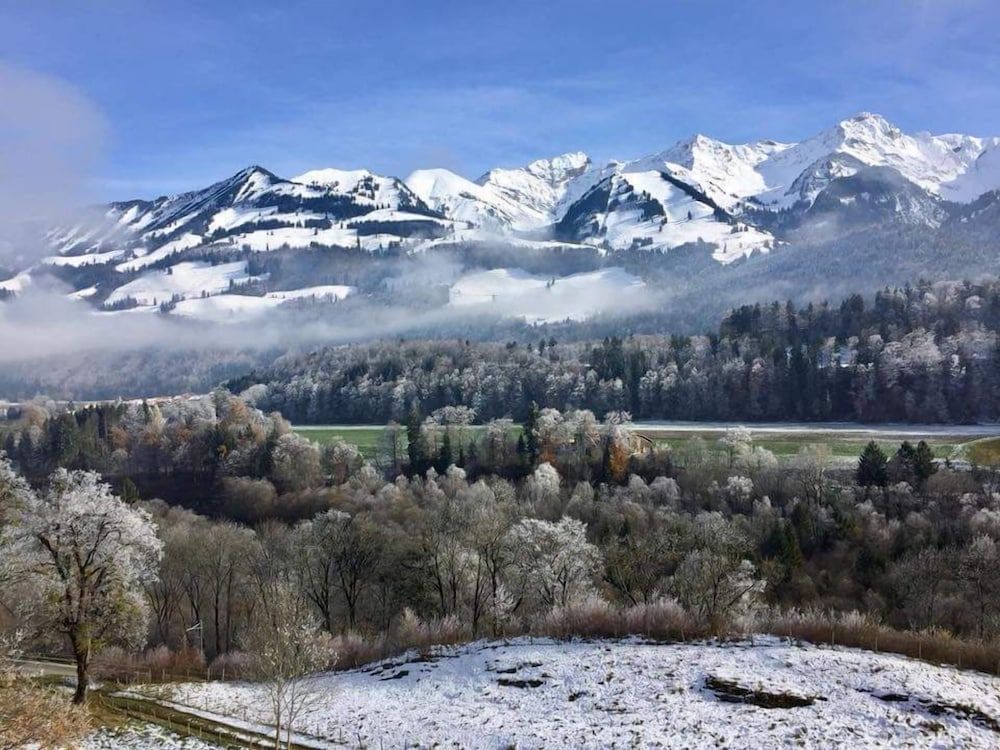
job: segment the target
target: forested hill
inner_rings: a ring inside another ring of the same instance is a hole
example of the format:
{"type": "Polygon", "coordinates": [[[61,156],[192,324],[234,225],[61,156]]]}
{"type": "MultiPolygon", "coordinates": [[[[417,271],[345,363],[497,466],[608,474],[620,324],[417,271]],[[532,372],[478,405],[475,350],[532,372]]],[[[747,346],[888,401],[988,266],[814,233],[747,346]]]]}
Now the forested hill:
{"type": "Polygon", "coordinates": [[[507,416],[523,420],[531,403],[561,409],[586,408],[600,415],[620,409],[637,419],[738,420],[823,420],[939,422],[991,421],[1000,418],[1000,358],[997,351],[997,332],[1000,327],[1000,281],[926,284],[882,291],[870,299],[854,295],[838,305],[812,304],[799,310],[791,303],[745,306],[729,312],[716,332],[697,336],[638,336],[561,344],[553,339],[499,343],[396,341],[322,350],[305,356],[284,358],[269,368],[228,384],[265,410],[277,410],[296,423],[382,423],[454,404],[474,408],[477,421],[507,416]]]}

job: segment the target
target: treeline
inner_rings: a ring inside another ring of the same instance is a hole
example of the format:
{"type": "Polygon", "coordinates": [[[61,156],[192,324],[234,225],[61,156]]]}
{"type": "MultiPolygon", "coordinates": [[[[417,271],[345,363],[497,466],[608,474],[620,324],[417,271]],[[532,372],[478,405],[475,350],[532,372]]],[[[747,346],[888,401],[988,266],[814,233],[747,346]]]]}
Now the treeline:
{"type": "Polygon", "coordinates": [[[977,283],[922,284],[880,292],[870,302],[856,294],[838,305],[811,304],[799,309],[790,302],[739,307],[728,314],[715,334],[695,336],[649,336],[609,337],[600,342],[558,343],[553,337],[500,343],[460,341],[392,341],[326,349],[304,356],[282,358],[266,370],[230,381],[231,390],[245,392],[262,409],[279,411],[295,423],[403,423],[412,412],[428,414],[443,407],[461,405],[474,410],[477,422],[506,417],[524,421],[532,403],[561,410],[587,409],[600,416],[626,410],[636,419],[965,422],[1000,419],[1000,362],[996,336],[1000,323],[1000,281],[977,283]]]}

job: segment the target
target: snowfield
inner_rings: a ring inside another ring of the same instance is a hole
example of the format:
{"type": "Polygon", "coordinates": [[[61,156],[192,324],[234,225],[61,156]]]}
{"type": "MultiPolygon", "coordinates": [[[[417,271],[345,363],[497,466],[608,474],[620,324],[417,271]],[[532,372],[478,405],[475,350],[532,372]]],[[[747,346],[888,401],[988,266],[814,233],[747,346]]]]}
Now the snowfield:
{"type": "Polygon", "coordinates": [[[324,300],[330,302],[342,300],[354,291],[353,287],[342,285],[322,285],[294,290],[269,292],[261,296],[251,296],[235,294],[222,294],[201,298],[184,299],[176,304],[172,314],[185,317],[216,322],[242,322],[259,316],[289,301],[307,299],[324,300]]]}
{"type": "Polygon", "coordinates": [[[563,277],[550,277],[531,274],[520,269],[504,268],[466,274],[456,281],[449,290],[449,305],[453,307],[477,307],[485,311],[498,312],[511,317],[522,317],[529,322],[552,322],[568,319],[581,320],[600,311],[613,308],[619,310],[628,305],[637,303],[646,286],[642,280],[617,267],[591,272],[575,274],[563,277]]]}
{"type": "Polygon", "coordinates": [[[135,299],[139,305],[152,306],[168,301],[176,294],[186,298],[207,295],[221,294],[230,288],[230,283],[244,283],[254,279],[247,273],[247,263],[242,261],[213,265],[204,261],[181,262],[167,269],[150,271],[116,289],[107,298],[108,305],[130,297],[135,299]]]}
{"type": "MultiPolygon", "coordinates": [[[[317,698],[295,728],[311,736],[316,746],[344,742],[350,746],[387,747],[539,748],[664,747],[706,748],[813,747],[872,747],[997,748],[1000,737],[1000,679],[899,657],[847,649],[798,645],[771,637],[727,644],[647,644],[636,641],[561,642],[521,639],[440,649],[428,657],[409,656],[342,673],[323,674],[310,679],[317,698]]],[[[169,700],[223,717],[232,724],[267,724],[268,704],[259,687],[245,683],[182,684],[173,689],[169,700]]]]}

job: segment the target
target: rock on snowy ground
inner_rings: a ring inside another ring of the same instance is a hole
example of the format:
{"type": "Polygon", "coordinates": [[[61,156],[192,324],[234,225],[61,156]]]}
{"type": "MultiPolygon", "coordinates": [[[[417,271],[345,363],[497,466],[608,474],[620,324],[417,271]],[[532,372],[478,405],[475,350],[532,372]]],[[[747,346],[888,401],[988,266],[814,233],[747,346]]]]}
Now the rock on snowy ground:
{"type": "Polygon", "coordinates": [[[217,746],[192,738],[185,738],[154,725],[149,724],[131,723],[129,725],[115,728],[103,728],[88,736],[80,746],[80,750],[220,750],[217,746]]]}
{"type": "MultiPolygon", "coordinates": [[[[655,645],[635,641],[561,642],[521,639],[439,650],[432,658],[404,657],[348,672],[320,675],[312,679],[317,699],[297,724],[298,730],[330,740],[373,747],[429,746],[475,748],[608,747],[732,748],[782,746],[827,747],[929,747],[995,748],[1000,746],[1000,680],[984,674],[941,667],[897,656],[846,649],[798,645],[774,638],[757,638],[754,643],[655,645]]],[[[268,722],[268,708],[259,685],[209,683],[177,686],[170,699],[240,721],[268,722]]]]}

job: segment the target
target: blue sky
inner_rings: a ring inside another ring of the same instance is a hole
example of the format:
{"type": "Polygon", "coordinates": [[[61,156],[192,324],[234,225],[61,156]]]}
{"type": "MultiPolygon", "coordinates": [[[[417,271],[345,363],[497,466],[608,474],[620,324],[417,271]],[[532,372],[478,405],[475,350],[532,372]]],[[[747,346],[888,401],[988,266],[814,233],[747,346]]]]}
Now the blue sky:
{"type": "Polygon", "coordinates": [[[599,160],[642,155],[699,131],[732,142],[764,137],[798,140],[860,110],[877,111],[907,130],[1000,135],[1000,7],[994,0],[821,2],[554,1],[242,2],[0,1],[0,64],[59,80],[91,103],[103,121],[102,155],[91,178],[104,198],[148,196],[200,186],[256,162],[285,177],[318,166],[362,167],[403,176],[420,166],[446,166],[473,178],[494,165],[513,166],[544,156],[581,148],[599,160]]]}

